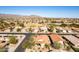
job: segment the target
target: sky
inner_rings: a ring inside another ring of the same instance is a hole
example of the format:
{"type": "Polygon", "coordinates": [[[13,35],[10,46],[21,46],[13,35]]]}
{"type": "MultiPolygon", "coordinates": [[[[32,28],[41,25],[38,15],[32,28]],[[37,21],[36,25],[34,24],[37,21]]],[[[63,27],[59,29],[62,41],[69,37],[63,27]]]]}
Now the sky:
{"type": "Polygon", "coordinates": [[[23,15],[35,15],[45,17],[54,17],[58,18],[62,17],[67,18],[65,17],[70,18],[79,18],[79,6],[0,6],[0,14],[10,14],[23,15]]]}

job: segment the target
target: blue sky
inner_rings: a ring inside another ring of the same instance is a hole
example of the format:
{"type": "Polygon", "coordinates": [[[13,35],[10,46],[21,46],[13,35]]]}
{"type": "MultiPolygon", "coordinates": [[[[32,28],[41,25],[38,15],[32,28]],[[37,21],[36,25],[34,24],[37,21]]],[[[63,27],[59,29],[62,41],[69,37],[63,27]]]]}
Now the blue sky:
{"type": "Polygon", "coordinates": [[[75,18],[79,18],[79,6],[0,6],[0,14],[11,14],[24,15],[34,15],[43,16],[46,17],[44,16],[49,17],[59,17],[57,18],[62,17],[75,18]]]}

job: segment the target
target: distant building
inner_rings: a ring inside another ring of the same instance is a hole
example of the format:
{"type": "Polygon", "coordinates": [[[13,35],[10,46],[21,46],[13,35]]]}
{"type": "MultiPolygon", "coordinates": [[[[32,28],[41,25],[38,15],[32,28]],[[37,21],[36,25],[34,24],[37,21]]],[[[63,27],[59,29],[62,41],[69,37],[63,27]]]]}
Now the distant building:
{"type": "Polygon", "coordinates": [[[48,32],[48,30],[46,26],[42,27],[40,27],[41,31],[45,32],[44,33],[48,32]]]}

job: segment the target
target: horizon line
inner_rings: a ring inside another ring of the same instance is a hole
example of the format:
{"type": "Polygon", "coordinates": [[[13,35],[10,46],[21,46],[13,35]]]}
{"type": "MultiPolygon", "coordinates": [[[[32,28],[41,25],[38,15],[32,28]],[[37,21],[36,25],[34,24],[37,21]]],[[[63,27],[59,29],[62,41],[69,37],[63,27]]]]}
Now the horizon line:
{"type": "Polygon", "coordinates": [[[32,15],[34,14],[28,15],[19,14],[15,14],[5,13],[0,13],[0,14],[9,15],[21,16],[36,16],[41,17],[52,18],[79,18],[79,17],[55,17],[51,16],[53,17],[48,16],[44,16],[38,15],[32,15]]]}

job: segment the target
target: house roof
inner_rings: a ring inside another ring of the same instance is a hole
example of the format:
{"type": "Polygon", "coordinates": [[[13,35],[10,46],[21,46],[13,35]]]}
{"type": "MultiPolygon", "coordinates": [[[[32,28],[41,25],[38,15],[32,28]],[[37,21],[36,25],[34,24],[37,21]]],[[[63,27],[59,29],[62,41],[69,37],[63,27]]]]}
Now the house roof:
{"type": "Polygon", "coordinates": [[[51,35],[50,36],[53,41],[62,41],[61,35],[60,37],[58,34],[53,34],[51,35]]]}
{"type": "Polygon", "coordinates": [[[50,42],[48,36],[46,35],[38,35],[34,37],[36,42],[39,43],[43,43],[48,44],[50,42]]]}
{"type": "Polygon", "coordinates": [[[72,35],[65,35],[63,36],[73,44],[75,45],[79,45],[79,39],[72,35]]]}

